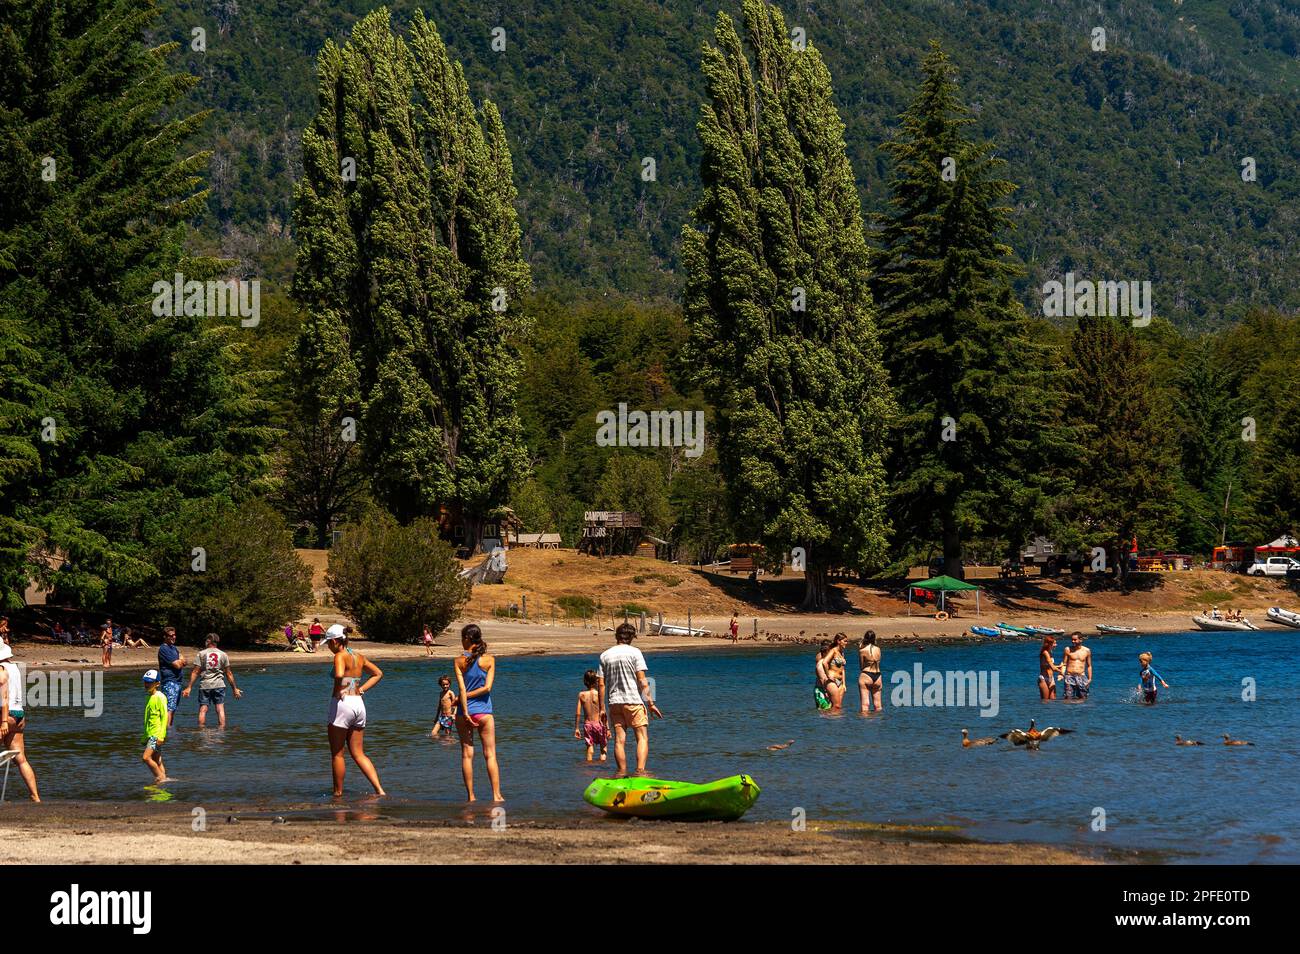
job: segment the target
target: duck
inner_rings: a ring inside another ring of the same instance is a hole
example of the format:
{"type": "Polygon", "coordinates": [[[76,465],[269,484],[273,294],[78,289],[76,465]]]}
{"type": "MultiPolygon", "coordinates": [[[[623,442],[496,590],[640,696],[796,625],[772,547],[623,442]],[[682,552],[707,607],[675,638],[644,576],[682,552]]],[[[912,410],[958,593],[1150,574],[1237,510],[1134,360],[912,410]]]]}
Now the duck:
{"type": "Polygon", "coordinates": [[[1041,743],[1045,742],[1058,735],[1068,734],[1076,730],[1056,727],[1049,727],[1042,730],[1036,730],[1036,720],[1032,718],[1028,730],[1015,729],[998,737],[1010,740],[1016,746],[1025,746],[1031,750],[1038,750],[1041,743]]]}
{"type": "Polygon", "coordinates": [[[1179,746],[1197,746],[1204,745],[1204,743],[1196,740],[1184,739],[1179,735],[1175,734],[1175,743],[1179,746]]]}
{"type": "Polygon", "coordinates": [[[1253,746],[1254,742],[1230,738],[1229,734],[1223,733],[1224,745],[1229,746],[1253,746]]]}
{"type": "Polygon", "coordinates": [[[768,751],[774,751],[783,750],[790,747],[794,742],[794,740],[790,740],[781,744],[775,744],[767,746],[768,751]]]}
{"type": "Polygon", "coordinates": [[[974,739],[969,739],[969,730],[964,728],[961,730],[962,736],[962,746],[966,748],[984,746],[995,744],[1000,740],[996,737],[986,737],[974,739]]]}

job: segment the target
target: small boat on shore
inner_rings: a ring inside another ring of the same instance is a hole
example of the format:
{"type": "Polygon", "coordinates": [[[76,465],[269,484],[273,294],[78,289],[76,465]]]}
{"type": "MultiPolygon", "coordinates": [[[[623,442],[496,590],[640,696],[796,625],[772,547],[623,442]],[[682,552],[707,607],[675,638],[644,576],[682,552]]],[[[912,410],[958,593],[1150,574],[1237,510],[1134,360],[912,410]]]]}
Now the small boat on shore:
{"type": "Polygon", "coordinates": [[[1246,619],[1237,620],[1217,619],[1207,616],[1199,615],[1192,618],[1193,623],[1200,629],[1208,631],[1255,631],[1260,628],[1246,619]]]}
{"type": "Polygon", "coordinates": [[[1023,636],[1035,635],[1034,627],[1030,627],[1020,626],[1003,622],[996,623],[998,629],[1008,631],[1015,634],[1023,636]]]}
{"type": "Polygon", "coordinates": [[[1034,626],[1026,627],[1030,634],[1040,636],[1060,636],[1064,635],[1064,630],[1059,628],[1040,626],[1034,626]]]}
{"type": "Polygon", "coordinates": [[[588,803],[611,814],[644,818],[670,818],[681,821],[731,821],[741,818],[757,799],[761,791],[750,776],[743,774],[703,784],[632,777],[623,779],[597,778],[586,789],[583,796],[588,803]]]}
{"type": "Polygon", "coordinates": [[[1300,629],[1300,614],[1278,607],[1270,607],[1266,614],[1269,621],[1292,628],[1300,629]]]}
{"type": "Polygon", "coordinates": [[[690,628],[683,626],[678,626],[666,624],[661,624],[657,622],[651,622],[649,625],[653,633],[657,635],[668,636],[707,636],[711,635],[711,630],[690,628]]]}
{"type": "Polygon", "coordinates": [[[995,627],[977,626],[972,626],[969,631],[975,635],[989,637],[998,637],[1002,635],[1000,631],[995,627]]]}
{"type": "Polygon", "coordinates": [[[1137,632],[1136,627],[1130,626],[1122,626],[1107,624],[1097,624],[1095,628],[1101,633],[1114,634],[1132,634],[1137,632]]]}
{"type": "Polygon", "coordinates": [[[1011,638],[1022,638],[1033,635],[1020,628],[1011,628],[999,624],[996,628],[1000,637],[1011,638]]]}

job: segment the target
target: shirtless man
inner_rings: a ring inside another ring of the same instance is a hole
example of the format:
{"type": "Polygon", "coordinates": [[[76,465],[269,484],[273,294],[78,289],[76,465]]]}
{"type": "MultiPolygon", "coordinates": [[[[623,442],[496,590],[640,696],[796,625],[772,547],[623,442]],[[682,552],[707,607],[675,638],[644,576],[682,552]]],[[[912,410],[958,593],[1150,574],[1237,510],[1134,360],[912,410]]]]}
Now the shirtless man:
{"type": "Polygon", "coordinates": [[[1064,652],[1065,674],[1064,672],[1065,699],[1086,699],[1093,676],[1091,649],[1082,645],[1082,634],[1076,631],[1071,634],[1071,644],[1064,652]]]}

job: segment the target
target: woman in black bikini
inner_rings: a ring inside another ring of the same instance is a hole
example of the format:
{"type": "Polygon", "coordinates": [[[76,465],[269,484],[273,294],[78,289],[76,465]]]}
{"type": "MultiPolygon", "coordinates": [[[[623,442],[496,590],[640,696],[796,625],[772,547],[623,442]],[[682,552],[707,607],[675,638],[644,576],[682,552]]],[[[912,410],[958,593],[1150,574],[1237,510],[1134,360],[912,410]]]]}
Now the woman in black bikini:
{"type": "Polygon", "coordinates": [[[876,643],[876,635],[873,630],[868,630],[864,635],[859,649],[860,669],[859,686],[861,698],[861,714],[868,714],[871,710],[869,704],[874,705],[874,709],[877,713],[882,710],[882,699],[883,679],[881,669],[882,650],[876,643]]]}

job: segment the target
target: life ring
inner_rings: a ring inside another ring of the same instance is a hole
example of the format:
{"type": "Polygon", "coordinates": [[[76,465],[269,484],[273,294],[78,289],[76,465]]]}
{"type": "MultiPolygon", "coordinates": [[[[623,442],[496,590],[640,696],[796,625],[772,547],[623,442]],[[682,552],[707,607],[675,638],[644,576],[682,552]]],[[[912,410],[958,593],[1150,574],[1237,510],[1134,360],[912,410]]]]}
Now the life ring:
{"type": "Polygon", "coordinates": [[[945,621],[949,619],[949,615],[946,611],[941,611],[935,614],[935,619],[939,621],[945,621]]]}

